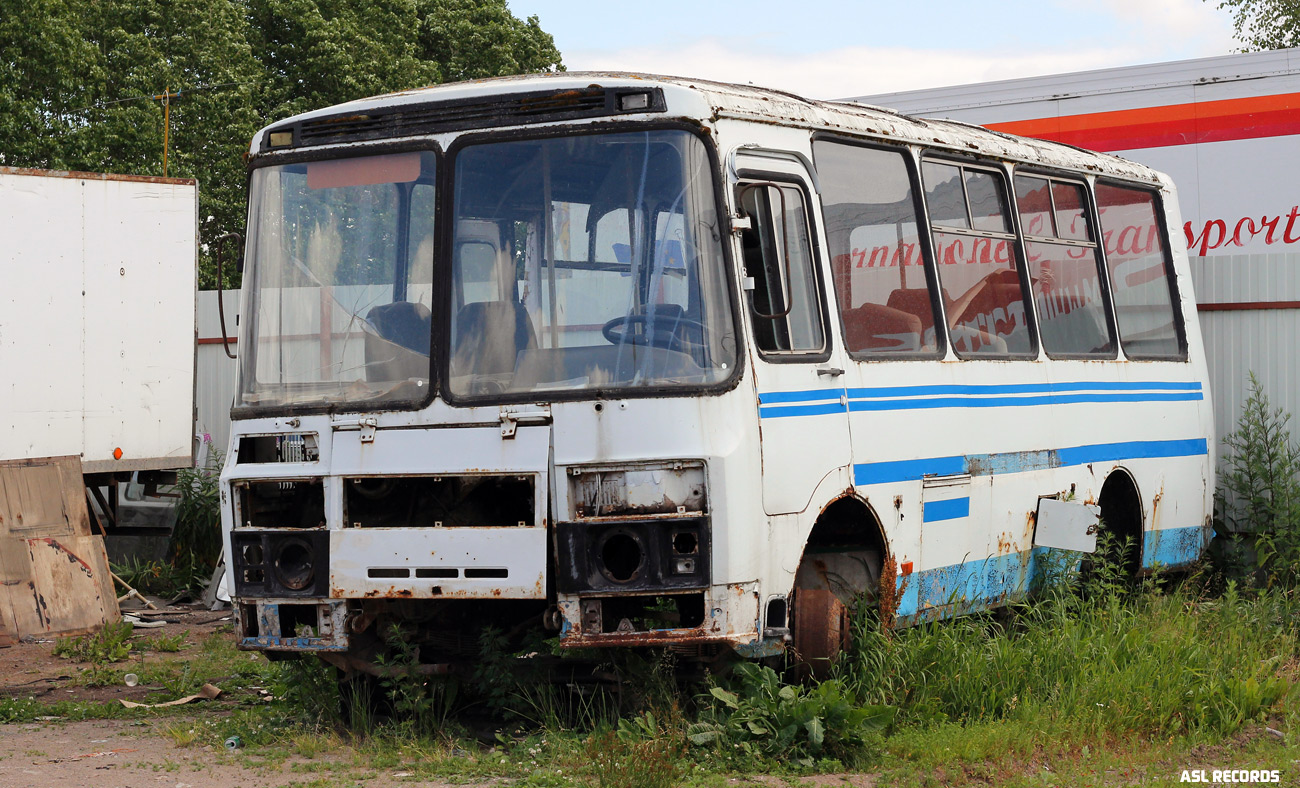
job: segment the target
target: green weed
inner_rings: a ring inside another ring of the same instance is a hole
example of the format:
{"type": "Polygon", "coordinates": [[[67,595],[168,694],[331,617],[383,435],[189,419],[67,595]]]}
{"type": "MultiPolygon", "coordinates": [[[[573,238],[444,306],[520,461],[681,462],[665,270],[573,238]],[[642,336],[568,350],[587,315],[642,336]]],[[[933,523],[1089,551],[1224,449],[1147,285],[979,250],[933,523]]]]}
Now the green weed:
{"type": "Polygon", "coordinates": [[[175,635],[161,635],[140,639],[135,644],[135,651],[152,651],[162,653],[175,653],[183,650],[189,635],[189,630],[175,635]]]}
{"type": "Polygon", "coordinates": [[[106,624],[100,631],[84,636],[72,638],[59,638],[53,650],[54,655],[79,661],[89,662],[93,666],[101,666],[105,664],[124,660],[129,656],[131,648],[130,641],[134,627],[129,623],[120,621],[106,624]]]}
{"type": "Polygon", "coordinates": [[[693,745],[714,747],[725,753],[752,758],[793,760],[808,766],[821,756],[855,760],[863,751],[869,735],[888,726],[896,711],[886,705],[862,703],[848,683],[835,677],[810,686],[784,684],[772,667],[742,662],[733,669],[736,679],[731,690],[716,686],[710,688],[700,720],[689,727],[687,737],[693,745]]]}

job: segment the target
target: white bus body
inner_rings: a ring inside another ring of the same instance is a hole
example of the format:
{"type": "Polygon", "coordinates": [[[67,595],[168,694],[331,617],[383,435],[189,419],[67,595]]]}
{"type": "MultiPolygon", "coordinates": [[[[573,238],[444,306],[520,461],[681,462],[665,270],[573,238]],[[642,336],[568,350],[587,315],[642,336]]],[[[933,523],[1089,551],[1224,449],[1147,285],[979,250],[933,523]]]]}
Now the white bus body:
{"type": "Polygon", "coordinates": [[[1121,156],[1165,172],[1177,185],[1184,225],[1171,233],[1187,251],[1204,334],[1211,386],[1215,394],[1216,430],[1220,435],[1234,430],[1248,392],[1248,374],[1254,371],[1271,400],[1291,413],[1300,412],[1300,388],[1294,385],[1296,370],[1289,342],[1277,343],[1277,337],[1294,337],[1300,329],[1300,203],[1294,189],[1300,174],[1300,49],[1286,49],[868,96],[854,100],[896,108],[908,114],[977,123],[996,130],[1064,142],[1121,156]]]}
{"type": "Polygon", "coordinates": [[[1144,166],[1055,144],[747,87],[621,74],[558,74],[455,84],[355,102],[273,124],[254,138],[246,272],[239,341],[242,378],[222,482],[223,516],[241,648],[317,652],[343,667],[366,670],[395,624],[430,663],[473,659],[479,628],[549,627],[565,646],[656,645],[775,654],[791,640],[806,659],[833,655],[844,642],[846,601],[877,592],[888,618],[901,623],[996,605],[1029,593],[1052,547],[1090,548],[1099,522],[1136,543],[1132,567],[1179,566],[1199,559],[1210,535],[1214,439],[1202,348],[1183,246],[1167,241],[1181,226],[1172,182],[1144,166]]]}

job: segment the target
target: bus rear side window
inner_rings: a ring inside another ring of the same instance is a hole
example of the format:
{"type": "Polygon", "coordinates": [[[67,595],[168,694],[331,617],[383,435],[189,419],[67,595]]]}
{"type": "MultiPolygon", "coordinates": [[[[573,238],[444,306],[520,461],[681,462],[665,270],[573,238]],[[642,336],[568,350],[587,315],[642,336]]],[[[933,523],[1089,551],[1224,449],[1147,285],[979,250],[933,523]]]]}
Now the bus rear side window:
{"type": "Polygon", "coordinates": [[[823,209],[836,294],[843,321],[845,347],[854,358],[885,358],[898,355],[937,354],[933,299],[918,231],[915,191],[903,153],[824,141],[814,142],[814,153],[822,187],[823,209]]]}
{"type": "Polygon", "coordinates": [[[1102,282],[1099,255],[1086,209],[1086,189],[1083,184],[1052,179],[1042,176],[1016,175],[1015,189],[1033,295],[1036,306],[1041,343],[1050,357],[1115,357],[1115,351],[1102,282]]]}
{"type": "Polygon", "coordinates": [[[1135,358],[1180,358],[1185,356],[1181,325],[1175,309],[1169,253],[1165,247],[1154,194],[1150,191],[1099,183],[1095,189],[1121,345],[1126,355],[1135,358]]]}
{"type": "Polygon", "coordinates": [[[948,162],[924,161],[921,167],[940,283],[952,345],[961,358],[1034,355],[1035,347],[1029,326],[1024,284],[1016,264],[1015,237],[1009,222],[1003,180],[997,171],[948,162]]]}

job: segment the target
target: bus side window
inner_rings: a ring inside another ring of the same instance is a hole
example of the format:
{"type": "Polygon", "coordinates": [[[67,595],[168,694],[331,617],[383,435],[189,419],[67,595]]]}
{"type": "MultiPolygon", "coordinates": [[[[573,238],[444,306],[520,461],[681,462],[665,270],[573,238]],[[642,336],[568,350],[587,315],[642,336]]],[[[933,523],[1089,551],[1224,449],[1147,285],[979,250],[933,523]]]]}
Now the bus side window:
{"type": "Polygon", "coordinates": [[[1029,323],[1025,284],[1016,264],[1015,237],[1007,213],[1004,182],[998,171],[949,162],[926,160],[921,167],[936,258],[952,344],[960,357],[1034,355],[1035,349],[1029,323]]]}
{"type": "Polygon", "coordinates": [[[1126,355],[1133,358],[1186,358],[1185,341],[1175,302],[1169,253],[1164,244],[1158,208],[1154,192],[1098,182],[1096,192],[1105,252],[1121,345],[1126,355]]]}
{"type": "Polygon", "coordinates": [[[1100,257],[1086,204],[1086,187],[1081,183],[1063,181],[1036,175],[1016,175],[1015,190],[1033,296],[1036,305],[1041,344],[1050,357],[1115,357],[1115,346],[1103,288],[1100,257]]]}
{"type": "Polygon", "coordinates": [[[844,328],[844,343],[853,358],[882,358],[939,354],[941,350],[935,330],[934,289],[920,243],[914,184],[903,152],[818,140],[812,145],[818,170],[834,285],[844,328]]]}
{"type": "Polygon", "coordinates": [[[802,191],[798,187],[772,183],[742,185],[740,199],[742,211],[751,221],[751,227],[742,234],[743,257],[756,343],[761,351],[768,353],[816,353],[825,349],[825,334],[811,244],[807,210],[802,191]]]}

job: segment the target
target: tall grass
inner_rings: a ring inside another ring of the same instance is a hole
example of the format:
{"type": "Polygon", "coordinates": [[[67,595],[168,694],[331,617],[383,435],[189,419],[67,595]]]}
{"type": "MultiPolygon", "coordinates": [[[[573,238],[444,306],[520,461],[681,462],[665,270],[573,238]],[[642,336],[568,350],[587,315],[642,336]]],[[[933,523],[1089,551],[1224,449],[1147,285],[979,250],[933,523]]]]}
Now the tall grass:
{"type": "Polygon", "coordinates": [[[1032,729],[1079,736],[1200,734],[1222,737],[1263,716],[1290,692],[1298,646],[1295,598],[1278,593],[1244,597],[1232,583],[1219,599],[1200,598],[1192,586],[1165,591],[1150,583],[1135,591],[1103,577],[1082,588],[1057,582],[1031,603],[1017,606],[1001,616],[985,615],[928,624],[900,632],[886,633],[865,617],[859,620],[855,650],[841,667],[844,676],[857,684],[859,696],[897,707],[899,725],[957,722],[1016,721],[1032,729]]]}

